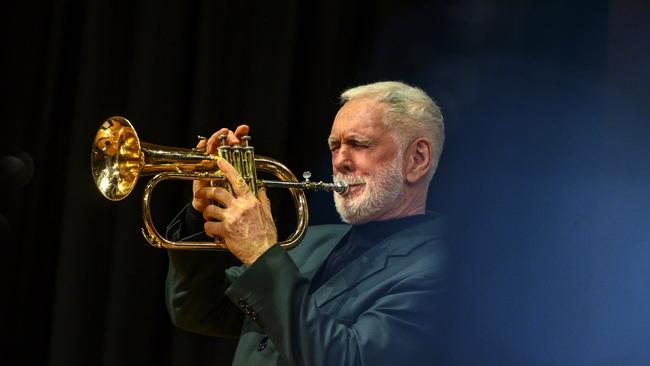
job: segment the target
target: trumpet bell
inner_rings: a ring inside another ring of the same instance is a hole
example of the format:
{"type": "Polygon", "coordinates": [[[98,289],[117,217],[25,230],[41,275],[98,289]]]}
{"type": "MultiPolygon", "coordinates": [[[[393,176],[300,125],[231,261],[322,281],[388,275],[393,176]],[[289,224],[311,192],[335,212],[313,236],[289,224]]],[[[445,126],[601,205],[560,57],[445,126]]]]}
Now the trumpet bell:
{"type": "Polygon", "coordinates": [[[112,201],[118,201],[127,197],[136,185],[144,162],[141,151],[140,142],[135,130],[129,121],[123,117],[115,116],[105,120],[96,133],[91,150],[91,169],[94,181],[98,189],[104,197],[112,201]]]}
{"type": "Polygon", "coordinates": [[[228,146],[224,143],[217,148],[216,154],[209,154],[203,149],[187,149],[157,145],[140,141],[134,128],[128,120],[122,117],[114,116],[105,120],[97,131],[91,150],[91,169],[96,186],[103,196],[112,201],[118,201],[126,198],[136,185],[140,176],[154,175],[144,189],[142,207],[145,226],[143,233],[147,241],[154,247],[172,249],[228,249],[221,238],[215,238],[215,242],[205,242],[185,241],[181,242],[169,241],[156,230],[150,213],[150,198],[154,187],[163,180],[202,180],[229,190],[232,188],[218,167],[217,160],[224,159],[234,166],[240,175],[248,184],[253,193],[257,194],[258,187],[289,188],[297,214],[297,224],[296,229],[287,240],[277,243],[285,248],[290,248],[298,244],[306,232],[309,214],[304,190],[333,191],[345,194],[348,188],[346,183],[327,183],[310,181],[308,172],[303,174],[305,182],[299,182],[291,171],[278,160],[262,156],[255,156],[253,147],[248,145],[248,138],[244,138],[243,146],[228,146]],[[279,181],[257,179],[257,170],[274,175],[279,181]]]}

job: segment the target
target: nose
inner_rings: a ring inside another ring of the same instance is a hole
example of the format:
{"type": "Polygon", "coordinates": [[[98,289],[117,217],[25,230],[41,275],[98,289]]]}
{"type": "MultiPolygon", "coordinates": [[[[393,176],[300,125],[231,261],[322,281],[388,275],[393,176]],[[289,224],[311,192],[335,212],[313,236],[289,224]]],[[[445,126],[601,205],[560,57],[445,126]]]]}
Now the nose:
{"type": "Polygon", "coordinates": [[[348,174],[354,172],[354,164],[349,152],[345,146],[341,146],[336,152],[332,153],[332,161],[333,171],[336,175],[336,173],[348,174]]]}

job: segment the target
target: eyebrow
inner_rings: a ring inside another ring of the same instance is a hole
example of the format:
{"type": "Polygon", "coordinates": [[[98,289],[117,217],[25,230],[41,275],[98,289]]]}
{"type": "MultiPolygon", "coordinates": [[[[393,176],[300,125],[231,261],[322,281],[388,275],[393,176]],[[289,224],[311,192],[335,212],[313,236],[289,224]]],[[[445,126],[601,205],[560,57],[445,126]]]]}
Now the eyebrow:
{"type": "Polygon", "coordinates": [[[334,145],[338,143],[340,141],[337,138],[329,137],[327,139],[327,144],[330,148],[334,145]]]}
{"type": "MultiPolygon", "coordinates": [[[[363,137],[361,136],[354,135],[343,139],[347,143],[351,142],[364,146],[372,146],[376,141],[370,138],[363,137]]],[[[329,137],[327,140],[328,145],[330,148],[334,145],[340,144],[340,140],[337,138],[333,137],[329,137]]]]}

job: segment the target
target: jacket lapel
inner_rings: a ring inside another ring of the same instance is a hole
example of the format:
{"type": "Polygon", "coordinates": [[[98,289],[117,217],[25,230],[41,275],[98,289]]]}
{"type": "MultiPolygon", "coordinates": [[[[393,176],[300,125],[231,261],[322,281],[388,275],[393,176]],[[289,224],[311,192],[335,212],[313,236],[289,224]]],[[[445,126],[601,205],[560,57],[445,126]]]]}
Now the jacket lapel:
{"type": "Polygon", "coordinates": [[[355,287],[358,283],[380,271],[386,267],[386,260],[389,254],[381,248],[385,248],[386,240],[383,243],[372,248],[367,251],[362,255],[351,262],[347,266],[337,273],[320,287],[313,295],[317,306],[321,307],[331,300],[343,293],[355,287]]]}
{"type": "MultiPolygon", "coordinates": [[[[313,297],[318,307],[320,307],[342,294],[353,288],[362,281],[386,268],[388,258],[392,256],[401,256],[407,254],[427,240],[437,237],[440,232],[437,227],[441,225],[439,220],[429,221],[401,231],[392,235],[369,249],[360,256],[352,261],[344,268],[332,277],[313,293],[313,297]]],[[[327,255],[334,247],[333,245],[327,255]]]]}

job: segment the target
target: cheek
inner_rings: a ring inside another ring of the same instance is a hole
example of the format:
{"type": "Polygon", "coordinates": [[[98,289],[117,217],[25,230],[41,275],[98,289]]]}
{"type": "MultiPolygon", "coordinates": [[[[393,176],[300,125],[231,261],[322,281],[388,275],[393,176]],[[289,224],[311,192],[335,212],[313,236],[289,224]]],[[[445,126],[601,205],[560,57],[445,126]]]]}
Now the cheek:
{"type": "Polygon", "coordinates": [[[390,160],[378,155],[363,152],[359,152],[355,157],[355,164],[356,168],[360,173],[365,175],[372,174],[376,171],[376,169],[390,163],[390,160]]]}
{"type": "MultiPolygon", "coordinates": [[[[366,175],[371,174],[379,167],[391,163],[390,154],[386,153],[380,154],[376,152],[372,152],[365,150],[360,151],[352,150],[348,150],[345,154],[346,168],[351,167],[353,172],[360,175],[366,175]]],[[[337,167],[337,163],[342,163],[339,161],[342,157],[336,153],[331,156],[332,167],[334,173],[339,173],[337,167]]]]}

